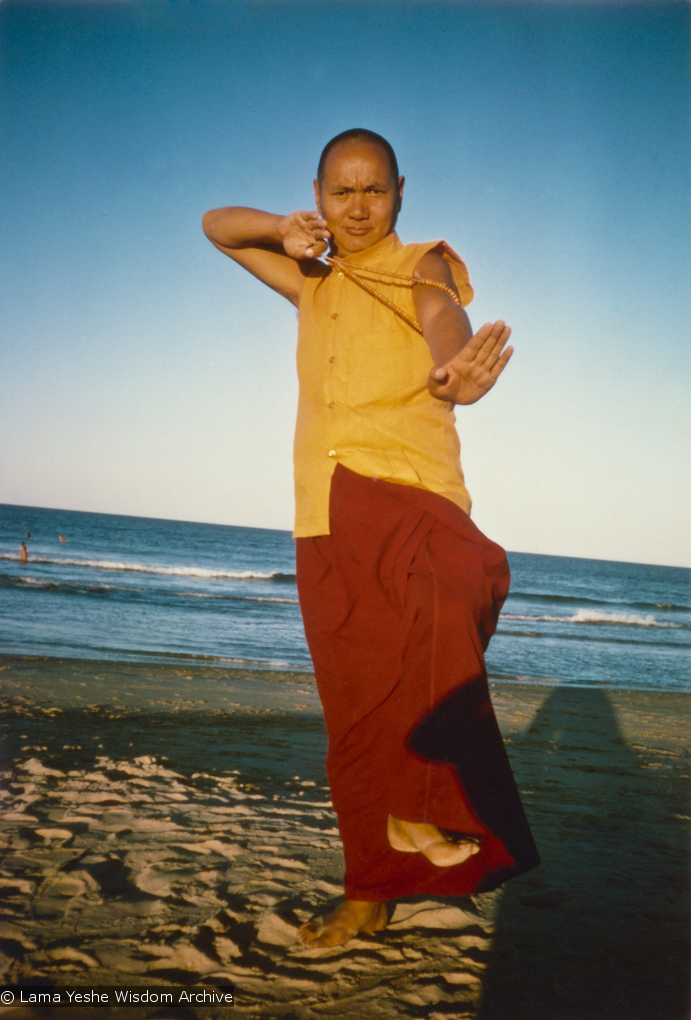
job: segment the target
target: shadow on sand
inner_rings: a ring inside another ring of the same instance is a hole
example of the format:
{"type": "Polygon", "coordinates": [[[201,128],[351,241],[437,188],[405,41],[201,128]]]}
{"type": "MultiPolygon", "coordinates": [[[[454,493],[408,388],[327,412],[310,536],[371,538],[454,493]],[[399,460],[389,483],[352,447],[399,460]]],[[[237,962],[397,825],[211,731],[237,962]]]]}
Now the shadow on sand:
{"type": "Polygon", "coordinates": [[[508,745],[512,761],[543,862],[542,868],[507,885],[498,906],[497,931],[477,1020],[689,1020],[689,878],[686,822],[678,816],[688,814],[685,784],[688,762],[681,753],[648,746],[642,731],[635,748],[623,740],[609,693],[599,689],[556,688],[542,705],[529,729],[508,745]]]}

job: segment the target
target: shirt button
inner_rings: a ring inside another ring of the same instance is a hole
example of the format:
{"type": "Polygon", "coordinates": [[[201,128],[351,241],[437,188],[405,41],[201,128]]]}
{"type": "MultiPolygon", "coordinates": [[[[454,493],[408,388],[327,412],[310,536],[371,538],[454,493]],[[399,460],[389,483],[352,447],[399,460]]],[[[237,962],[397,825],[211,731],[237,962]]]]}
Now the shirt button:
{"type": "Polygon", "coordinates": [[[333,320],[336,320],[338,317],[338,313],[333,313],[331,317],[332,317],[333,320]]]}
{"type": "Polygon", "coordinates": [[[332,356],[328,358],[329,362],[329,363],[333,363],[335,361],[335,357],[333,356],[332,356]]]}
{"type": "Polygon", "coordinates": [[[336,457],[336,452],[335,450],[331,450],[328,452],[328,456],[332,458],[335,457],[336,457]]]}
{"type": "Polygon", "coordinates": [[[330,401],[328,404],[328,406],[329,408],[333,408],[335,405],[334,401],[330,401]]]}
{"type": "Polygon", "coordinates": [[[340,279],[344,279],[344,275],[341,271],[340,273],[339,271],[338,276],[340,279]]]}

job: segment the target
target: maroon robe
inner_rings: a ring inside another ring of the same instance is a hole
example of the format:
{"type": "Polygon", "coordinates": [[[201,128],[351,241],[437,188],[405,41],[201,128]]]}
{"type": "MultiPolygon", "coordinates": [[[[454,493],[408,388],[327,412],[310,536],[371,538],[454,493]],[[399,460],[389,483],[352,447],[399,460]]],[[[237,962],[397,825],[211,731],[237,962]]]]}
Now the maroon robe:
{"type": "Polygon", "coordinates": [[[419,894],[459,895],[488,890],[537,865],[539,860],[489,699],[484,654],[508,591],[510,576],[504,550],[483,536],[467,515],[450,500],[426,490],[363,477],[339,465],[333,475],[330,499],[331,535],[297,539],[297,580],[305,628],[324,711],[329,741],[327,769],[345,852],[345,895],[350,899],[378,901],[419,894]],[[456,867],[438,868],[420,854],[393,850],[387,840],[387,815],[406,821],[430,823],[444,829],[482,837],[481,851],[456,867]]]}

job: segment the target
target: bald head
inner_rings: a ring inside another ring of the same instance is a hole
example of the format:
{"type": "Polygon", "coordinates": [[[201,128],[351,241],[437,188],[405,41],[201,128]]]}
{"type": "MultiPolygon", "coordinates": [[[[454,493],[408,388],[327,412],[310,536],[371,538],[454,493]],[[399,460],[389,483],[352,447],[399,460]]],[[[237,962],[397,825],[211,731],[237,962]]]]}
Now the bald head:
{"type": "Polygon", "coordinates": [[[395,153],[390,143],[379,134],[364,128],[355,128],[343,132],[331,139],[324,148],[319,159],[317,178],[321,186],[326,170],[326,165],[330,154],[335,147],[351,142],[364,142],[378,147],[384,155],[388,164],[391,181],[396,182],[399,177],[398,165],[395,153]]]}

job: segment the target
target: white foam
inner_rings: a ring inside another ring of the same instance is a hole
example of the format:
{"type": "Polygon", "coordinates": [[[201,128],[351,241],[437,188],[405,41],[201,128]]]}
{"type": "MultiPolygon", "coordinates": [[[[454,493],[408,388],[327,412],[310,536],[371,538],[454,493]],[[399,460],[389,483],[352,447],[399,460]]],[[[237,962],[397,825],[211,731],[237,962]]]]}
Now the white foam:
{"type": "MultiPolygon", "coordinates": [[[[253,571],[222,571],[198,567],[171,566],[151,565],[118,561],[33,556],[29,557],[31,563],[42,563],[63,566],[73,566],[104,570],[155,574],[157,575],[244,580],[260,579],[269,580],[278,576],[289,576],[280,571],[261,572],[253,571]]],[[[11,554],[0,554],[0,559],[18,560],[19,556],[11,554]]]]}
{"type": "Polygon", "coordinates": [[[658,621],[653,614],[642,615],[633,613],[614,612],[612,613],[583,609],[570,616],[505,614],[501,615],[501,620],[519,620],[533,622],[545,621],[550,622],[605,625],[615,625],[651,627],[678,629],[682,625],[658,621]]]}

